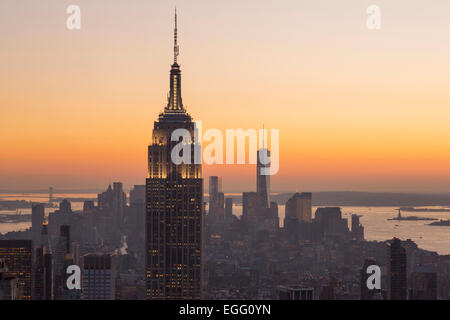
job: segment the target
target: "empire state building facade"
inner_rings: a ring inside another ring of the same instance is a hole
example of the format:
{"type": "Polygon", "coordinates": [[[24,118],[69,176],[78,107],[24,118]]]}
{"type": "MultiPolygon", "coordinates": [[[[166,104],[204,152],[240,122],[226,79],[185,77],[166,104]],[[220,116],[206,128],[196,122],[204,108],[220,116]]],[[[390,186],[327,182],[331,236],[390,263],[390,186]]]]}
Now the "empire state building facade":
{"type": "MultiPolygon", "coordinates": [[[[200,299],[202,290],[203,192],[203,180],[201,176],[201,164],[184,164],[174,164],[171,160],[172,148],[180,141],[171,141],[172,132],[177,129],[187,129],[194,138],[194,122],[183,106],[181,94],[181,74],[180,67],[177,62],[178,51],[177,38],[177,17],[175,12],[174,53],[174,62],[171,67],[170,74],[170,92],[167,105],[154,124],[152,141],[148,148],[148,177],[146,181],[146,291],[147,299],[200,299]]],[[[194,153],[194,149],[192,145],[192,160],[194,153]]]]}

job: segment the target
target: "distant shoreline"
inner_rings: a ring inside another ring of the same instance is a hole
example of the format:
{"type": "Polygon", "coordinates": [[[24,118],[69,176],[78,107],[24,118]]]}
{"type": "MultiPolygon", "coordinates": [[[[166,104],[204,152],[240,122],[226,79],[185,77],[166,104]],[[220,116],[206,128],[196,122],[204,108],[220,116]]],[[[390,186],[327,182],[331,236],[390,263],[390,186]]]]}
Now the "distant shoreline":
{"type": "MultiPolygon", "coordinates": [[[[383,192],[338,191],[312,192],[312,206],[342,206],[377,207],[450,207],[450,193],[405,193],[383,192]]],[[[56,201],[66,198],[71,201],[81,202],[85,200],[95,200],[95,196],[91,198],[85,196],[89,194],[95,195],[99,191],[87,190],[75,190],[78,192],[69,192],[72,190],[55,190],[54,197],[56,201]],[[60,194],[64,194],[68,197],[61,197],[60,194]],[[78,197],[75,195],[85,195],[78,197]]],[[[20,192],[7,192],[4,190],[0,192],[0,201],[7,201],[8,197],[2,198],[2,195],[14,194],[25,197],[28,195],[47,195],[48,191],[20,192]]],[[[287,192],[285,193],[272,193],[271,200],[276,201],[279,205],[283,205],[295,192],[287,192]]],[[[241,193],[235,192],[225,192],[225,197],[233,199],[235,203],[241,203],[242,199],[241,193]]],[[[208,197],[205,193],[203,201],[207,201],[208,197]]]]}

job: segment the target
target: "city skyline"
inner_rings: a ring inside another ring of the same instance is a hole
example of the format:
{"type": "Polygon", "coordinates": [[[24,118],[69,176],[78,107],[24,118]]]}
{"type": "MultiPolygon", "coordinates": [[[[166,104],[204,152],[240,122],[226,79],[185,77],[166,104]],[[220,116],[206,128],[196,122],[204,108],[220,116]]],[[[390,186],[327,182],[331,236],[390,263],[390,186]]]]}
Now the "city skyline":
{"type": "MultiPolygon", "coordinates": [[[[27,46],[44,40],[33,19],[9,34],[5,46],[15,46],[11,56],[0,53],[0,67],[6,66],[5,92],[0,91],[0,105],[6,101],[5,134],[0,136],[5,157],[0,157],[0,300],[147,300],[166,312],[165,317],[242,315],[246,316],[270,315],[274,300],[450,300],[449,214],[450,210],[450,154],[444,149],[450,130],[444,123],[447,101],[445,59],[437,59],[449,46],[427,36],[426,50],[435,54],[433,62],[416,47],[413,56],[401,56],[413,42],[405,34],[405,24],[393,25],[392,15],[399,5],[369,5],[359,17],[368,22],[353,30],[352,7],[339,29],[332,26],[342,5],[328,5],[334,16],[305,1],[285,1],[282,8],[275,1],[211,3],[200,0],[188,9],[175,6],[171,16],[170,51],[163,50],[161,12],[168,5],[138,2],[102,6],[105,2],[81,1],[66,8],[66,34],[55,32],[59,23],[49,17],[64,7],[55,1],[44,8],[25,0],[27,5],[13,3],[12,25],[30,13],[39,17],[46,36],[63,37],[26,50],[27,46]],[[1,192],[3,184],[11,190],[21,186],[25,176],[27,189],[47,187],[48,193],[1,192]],[[161,42],[155,45],[155,57],[145,57],[149,48],[142,39],[151,34],[161,42]],[[305,10],[308,21],[285,19],[296,14],[295,8],[305,10]],[[324,22],[320,29],[307,31],[296,27],[316,24],[324,22]],[[158,25],[157,32],[142,29],[142,22],[158,25]],[[151,7],[155,20],[140,20],[151,7]],[[288,42],[289,36],[308,36],[297,43],[288,42]],[[145,173],[141,173],[138,156],[146,159],[145,173]],[[163,107],[156,109],[155,94],[163,98],[163,107]],[[170,67],[160,73],[161,60],[170,61],[170,67]],[[218,300],[224,301],[215,306],[202,306],[218,300]],[[287,38],[277,31],[292,31],[287,38]],[[227,38],[230,31],[243,31],[227,38]],[[233,20],[221,21],[231,13],[233,20]],[[171,300],[157,305],[154,300],[171,300]]],[[[433,14],[432,25],[423,35],[441,24],[434,11],[408,6],[409,13],[433,14]]]]}
{"type": "MultiPolygon", "coordinates": [[[[238,4],[235,0],[225,4],[200,2],[189,6],[183,2],[176,4],[183,14],[180,18],[184,88],[184,102],[205,128],[273,128],[280,128],[280,172],[271,178],[272,191],[320,191],[337,190],[411,192],[447,192],[450,188],[450,154],[445,150],[450,134],[447,124],[449,95],[444,85],[449,82],[448,36],[447,2],[439,1],[427,8],[401,1],[391,4],[381,1],[383,17],[381,30],[371,31],[366,28],[366,5],[354,0],[345,5],[286,1],[284,6],[270,2],[238,4]]],[[[167,89],[165,75],[170,62],[170,16],[175,3],[141,3],[135,0],[132,5],[79,2],[82,12],[82,28],[75,32],[65,28],[65,4],[52,3],[41,7],[28,1],[17,3],[3,3],[0,26],[6,49],[0,53],[1,84],[0,103],[2,110],[1,127],[0,190],[46,189],[49,185],[59,189],[99,189],[109,182],[123,181],[125,185],[143,184],[146,176],[146,147],[152,137],[148,124],[163,107],[167,89]]],[[[229,192],[248,191],[256,184],[253,165],[203,165],[204,176],[218,175],[225,178],[224,190],[229,192]]]]}

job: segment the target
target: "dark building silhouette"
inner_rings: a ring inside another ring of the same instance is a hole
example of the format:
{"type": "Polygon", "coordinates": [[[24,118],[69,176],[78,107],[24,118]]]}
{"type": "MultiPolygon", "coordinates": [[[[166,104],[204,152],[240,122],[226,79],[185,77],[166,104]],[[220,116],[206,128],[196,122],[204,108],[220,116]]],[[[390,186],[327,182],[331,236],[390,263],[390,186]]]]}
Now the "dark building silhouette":
{"type": "Polygon", "coordinates": [[[310,240],[310,233],[312,217],[312,194],[308,192],[304,192],[302,193],[296,193],[286,202],[285,211],[284,227],[286,231],[288,236],[291,240],[295,242],[299,240],[310,240]]]}
{"type": "MultiPolygon", "coordinates": [[[[72,210],[70,202],[67,200],[63,200],[60,204],[60,208],[48,214],[48,233],[53,252],[51,253],[55,254],[54,249],[56,249],[57,243],[59,241],[60,229],[63,225],[71,225],[71,239],[82,244],[85,238],[86,240],[90,231],[88,220],[92,218],[97,211],[91,208],[90,204],[86,204],[83,206],[87,209],[82,212],[72,210]]],[[[112,228],[111,223],[108,228],[112,228]]],[[[40,246],[39,242],[36,246],[40,246]]]]}
{"type": "Polygon", "coordinates": [[[49,239],[48,230],[48,223],[45,217],[42,224],[41,239],[41,243],[40,247],[36,248],[36,255],[34,271],[34,279],[33,296],[33,300],[53,300],[53,258],[52,251],[49,239]]]}
{"type": "Polygon", "coordinates": [[[255,226],[257,224],[262,220],[264,213],[263,206],[262,208],[263,199],[260,193],[256,192],[243,192],[242,197],[243,208],[242,219],[246,224],[255,226]]]}
{"type": "Polygon", "coordinates": [[[72,242],[71,246],[71,250],[72,254],[73,264],[80,265],[80,246],[78,243],[74,242],[72,242]]]}
{"type": "Polygon", "coordinates": [[[275,202],[271,202],[269,207],[265,207],[264,203],[264,199],[262,194],[257,192],[243,192],[242,197],[242,202],[243,206],[242,209],[242,220],[249,229],[249,232],[267,231],[271,232],[275,232],[279,229],[278,208],[278,204],[275,202]]]}
{"type": "Polygon", "coordinates": [[[271,203],[270,201],[270,206],[267,211],[266,220],[267,227],[272,231],[275,232],[279,230],[279,219],[278,212],[279,214],[278,207],[278,203],[274,201],[272,201],[271,203]]]}
{"type": "Polygon", "coordinates": [[[398,238],[394,238],[391,242],[390,247],[390,267],[389,271],[390,281],[390,300],[406,300],[407,294],[407,269],[406,250],[401,246],[401,242],[398,238]]]}
{"type": "Polygon", "coordinates": [[[113,191],[111,186],[109,183],[107,190],[97,195],[97,200],[98,206],[100,210],[112,209],[113,203],[113,191]]]}
{"type": "Polygon", "coordinates": [[[224,193],[221,192],[216,194],[212,203],[212,207],[210,207],[210,211],[212,209],[211,213],[215,220],[216,221],[222,224],[225,218],[225,202],[224,193]]]}
{"type": "Polygon", "coordinates": [[[112,202],[113,209],[113,213],[115,217],[118,227],[120,227],[123,222],[124,216],[124,209],[126,205],[126,195],[124,191],[123,190],[123,184],[120,182],[114,182],[113,185],[113,204],[112,202]]]}
{"type": "MultiPolygon", "coordinates": [[[[178,164],[174,163],[171,158],[172,149],[180,142],[171,140],[172,132],[177,129],[185,129],[190,135],[193,141],[195,127],[192,119],[183,106],[181,95],[181,72],[177,60],[178,52],[176,18],[175,13],[175,31],[174,62],[171,67],[170,76],[170,92],[167,105],[154,124],[152,142],[148,149],[148,177],[146,181],[146,293],[147,299],[200,299],[202,294],[203,212],[203,180],[201,176],[201,161],[197,164],[195,160],[195,156],[200,148],[198,144],[190,143],[190,162],[178,164]]],[[[188,153],[181,156],[189,156],[188,153]]]]}
{"type": "Polygon", "coordinates": [[[145,246],[146,240],[145,227],[146,215],[145,192],[145,185],[135,185],[130,191],[130,205],[125,208],[125,228],[124,230],[127,236],[126,240],[128,248],[131,252],[137,252],[139,262],[135,269],[140,273],[144,275],[145,265],[145,246]]]}
{"type": "Polygon", "coordinates": [[[226,221],[230,222],[232,221],[233,213],[233,199],[231,198],[226,198],[225,201],[225,217],[226,221]]]}
{"type": "Polygon", "coordinates": [[[437,272],[413,272],[411,275],[411,279],[410,300],[437,300],[437,272]]]}
{"type": "Polygon", "coordinates": [[[144,227],[142,230],[145,234],[145,226],[144,228],[145,222],[145,185],[135,185],[133,189],[130,190],[130,204],[128,212],[126,215],[128,220],[128,224],[132,226],[134,230],[139,230],[144,227]]]}
{"type": "Polygon", "coordinates": [[[54,192],[54,188],[53,187],[49,187],[49,203],[52,204],[54,200],[53,196],[54,192]]]}
{"type": "Polygon", "coordinates": [[[62,297],[64,286],[65,286],[66,272],[67,265],[66,260],[68,254],[71,255],[71,248],[70,225],[61,225],[60,228],[60,232],[56,246],[54,256],[55,260],[54,265],[54,299],[59,301],[62,297]]]}
{"type": "Polygon", "coordinates": [[[117,275],[116,264],[116,256],[109,254],[98,255],[94,254],[88,254],[83,257],[83,300],[115,300],[117,275]]]}
{"type": "Polygon", "coordinates": [[[145,185],[134,185],[134,188],[130,190],[130,205],[137,204],[145,204],[145,185]]]}
{"type": "Polygon", "coordinates": [[[83,214],[91,214],[97,211],[96,210],[96,209],[94,201],[90,200],[85,200],[83,206],[83,214]]]}
{"type": "Polygon", "coordinates": [[[286,218],[296,219],[300,222],[312,222],[312,193],[306,192],[301,193],[296,193],[287,201],[286,206],[286,218]]]}
{"type": "Polygon", "coordinates": [[[44,219],[45,213],[45,208],[44,204],[38,203],[33,203],[32,206],[32,227],[31,229],[32,233],[32,237],[33,243],[35,247],[40,243],[41,233],[42,224],[44,219]]]}
{"type": "Polygon", "coordinates": [[[60,203],[59,207],[59,211],[62,213],[68,214],[72,213],[71,204],[69,200],[65,199],[63,199],[60,203]]]}
{"type": "Polygon", "coordinates": [[[317,230],[312,231],[317,235],[321,235],[322,239],[329,240],[339,240],[347,238],[349,234],[348,223],[347,219],[342,218],[341,208],[337,207],[325,207],[316,209],[314,221],[317,230]]]}
{"type": "Polygon", "coordinates": [[[352,214],[351,217],[351,230],[352,238],[355,240],[361,241],[364,240],[364,228],[360,222],[360,219],[359,221],[360,216],[355,214],[352,214]]]}
{"type": "Polygon", "coordinates": [[[23,295],[22,290],[18,282],[18,278],[10,276],[9,277],[7,273],[8,269],[5,262],[5,259],[1,258],[0,261],[0,300],[21,300],[23,295]]]}
{"type": "Polygon", "coordinates": [[[208,214],[212,221],[215,222],[223,223],[225,217],[224,206],[225,205],[224,200],[224,193],[222,193],[222,181],[220,177],[214,176],[209,177],[209,210],[208,214]]]}
{"type": "Polygon", "coordinates": [[[279,229],[278,206],[276,202],[270,200],[270,175],[263,169],[270,170],[270,151],[264,148],[262,148],[257,151],[257,181],[256,192],[243,192],[242,197],[242,221],[251,232],[258,232],[262,231],[267,232],[275,232],[279,229]]]}
{"type": "Polygon", "coordinates": [[[266,173],[265,175],[261,170],[270,168],[270,155],[270,151],[265,148],[262,148],[257,151],[257,192],[261,198],[261,206],[265,208],[269,208],[270,202],[270,175],[266,173]],[[269,160],[269,163],[265,163],[264,164],[265,160],[269,160]],[[264,158],[267,157],[268,159],[264,158]]]}
{"type": "Polygon", "coordinates": [[[215,195],[221,192],[222,192],[222,181],[221,177],[215,176],[210,176],[209,179],[209,195],[215,195]]]}
{"type": "Polygon", "coordinates": [[[123,221],[126,202],[126,195],[123,189],[123,184],[120,182],[114,182],[112,189],[110,184],[105,192],[98,194],[98,208],[103,211],[108,212],[112,218],[113,223],[115,224],[116,228],[120,228],[123,221]]]}
{"type": "Polygon", "coordinates": [[[52,300],[52,283],[53,279],[52,274],[52,255],[46,252],[44,247],[40,247],[36,249],[36,255],[34,273],[33,299],[34,300],[52,300]]]}
{"type": "Polygon", "coordinates": [[[22,291],[22,299],[27,300],[31,300],[32,286],[32,252],[33,246],[31,240],[0,240],[0,259],[2,259],[8,268],[5,276],[17,278],[22,291]]]}

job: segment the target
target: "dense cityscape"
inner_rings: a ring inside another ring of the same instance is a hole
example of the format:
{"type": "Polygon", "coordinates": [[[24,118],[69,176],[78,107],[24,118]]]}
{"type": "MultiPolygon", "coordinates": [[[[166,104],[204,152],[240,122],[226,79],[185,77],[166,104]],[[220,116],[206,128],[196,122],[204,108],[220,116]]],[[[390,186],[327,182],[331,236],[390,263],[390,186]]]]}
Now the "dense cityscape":
{"type": "Polygon", "coordinates": [[[223,179],[218,176],[202,177],[202,163],[174,163],[171,159],[172,149],[180,142],[171,138],[173,131],[182,128],[194,135],[194,121],[183,104],[181,92],[181,69],[178,63],[177,18],[175,13],[174,55],[170,73],[170,88],[167,105],[154,123],[152,140],[148,148],[148,177],[126,193],[122,182],[114,182],[98,195],[97,200],[84,200],[83,210],[73,210],[69,198],[56,203],[51,190],[48,202],[31,204],[31,229],[0,234],[0,300],[253,300],[434,300],[450,298],[450,256],[421,249],[410,239],[389,238],[384,241],[367,241],[359,214],[352,214],[350,221],[344,218],[340,207],[321,206],[313,212],[314,192],[292,192],[285,204],[274,200],[270,185],[271,175],[262,174],[263,169],[272,165],[261,160],[262,154],[271,155],[264,144],[257,150],[255,170],[256,185],[253,192],[243,192],[241,196],[228,197],[222,190],[223,179]],[[379,288],[368,288],[369,266],[378,266],[381,271],[379,288]],[[73,266],[79,266],[81,283],[69,288],[73,273],[73,266]],[[285,205],[284,222],[279,219],[279,205],[285,205]],[[242,215],[238,216],[234,210],[237,204],[242,205],[242,215]],[[205,179],[208,183],[208,197],[204,197],[205,179]]]}
{"type": "MultiPolygon", "coordinates": [[[[277,203],[270,200],[267,175],[261,180],[256,192],[243,192],[242,197],[243,214],[240,218],[233,214],[233,198],[226,198],[221,191],[221,178],[213,175],[209,180],[209,200],[205,204],[204,227],[203,280],[194,279],[203,289],[195,299],[389,299],[449,299],[449,257],[421,249],[411,240],[392,239],[382,242],[364,240],[364,229],[355,213],[349,220],[342,218],[340,207],[321,207],[312,215],[312,193],[294,193],[286,204],[284,227],[279,227],[277,203]],[[366,270],[369,265],[378,265],[381,269],[381,290],[368,290],[366,284],[368,276],[366,270]]],[[[32,208],[32,227],[25,231],[11,232],[4,235],[0,241],[1,281],[2,299],[70,300],[83,299],[146,299],[152,287],[147,282],[145,272],[154,269],[145,264],[145,185],[137,185],[131,190],[127,199],[121,183],[117,182],[98,195],[98,201],[86,200],[82,211],[72,211],[70,201],[64,200],[45,218],[44,211],[48,203],[33,203],[32,208]],[[66,268],[71,265],[80,265],[82,270],[82,285],[80,290],[66,288],[67,277],[66,268]]]]}

